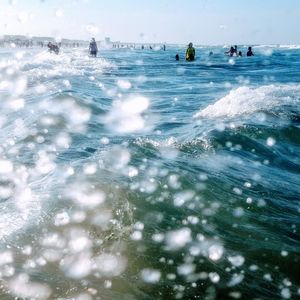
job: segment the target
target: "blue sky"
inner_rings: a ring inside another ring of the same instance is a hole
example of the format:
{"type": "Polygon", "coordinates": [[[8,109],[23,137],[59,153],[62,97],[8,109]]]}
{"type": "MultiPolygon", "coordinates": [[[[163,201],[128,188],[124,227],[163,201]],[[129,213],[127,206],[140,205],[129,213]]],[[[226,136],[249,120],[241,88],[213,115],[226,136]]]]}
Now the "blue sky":
{"type": "Polygon", "coordinates": [[[94,35],[98,40],[108,36],[115,40],[138,42],[151,42],[186,43],[190,41],[200,44],[300,44],[299,24],[300,16],[300,0],[294,0],[192,0],[63,0],[0,0],[0,35],[9,34],[22,34],[87,39],[94,35]]]}

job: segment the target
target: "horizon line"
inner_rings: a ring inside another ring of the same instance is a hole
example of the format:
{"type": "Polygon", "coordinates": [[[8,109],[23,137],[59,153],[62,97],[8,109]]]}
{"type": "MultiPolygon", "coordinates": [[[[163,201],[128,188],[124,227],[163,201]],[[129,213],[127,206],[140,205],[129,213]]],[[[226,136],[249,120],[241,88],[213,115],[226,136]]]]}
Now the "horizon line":
{"type": "MultiPolygon", "coordinates": [[[[5,35],[0,35],[0,40],[5,40],[5,37],[20,37],[28,39],[46,39],[44,40],[51,39],[57,41],[58,43],[64,40],[82,42],[89,42],[89,39],[68,38],[64,37],[57,38],[57,37],[50,36],[46,36],[18,34],[3,34],[5,35]]],[[[290,43],[289,44],[285,43],[271,43],[267,44],[255,43],[243,42],[245,43],[226,43],[216,44],[204,43],[202,44],[198,43],[194,43],[195,46],[218,46],[239,45],[237,46],[246,45],[259,46],[263,45],[268,46],[279,46],[286,45],[290,46],[295,45],[300,45],[300,44],[290,43]]],[[[173,45],[177,45],[188,46],[188,41],[187,43],[173,42],[142,42],[134,41],[136,42],[130,41],[119,41],[121,40],[114,41],[110,40],[111,45],[112,44],[136,44],[141,45],[158,44],[173,45]]],[[[104,37],[104,39],[102,40],[98,39],[97,42],[105,42],[105,39],[111,37],[104,37]]]]}

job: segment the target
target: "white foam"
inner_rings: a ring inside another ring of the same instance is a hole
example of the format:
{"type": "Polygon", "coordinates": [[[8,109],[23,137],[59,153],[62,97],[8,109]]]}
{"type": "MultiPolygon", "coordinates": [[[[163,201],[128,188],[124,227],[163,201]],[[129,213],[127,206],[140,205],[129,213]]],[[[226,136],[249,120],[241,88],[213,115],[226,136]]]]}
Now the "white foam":
{"type": "Polygon", "coordinates": [[[137,145],[142,146],[149,143],[150,144],[155,148],[166,149],[170,150],[172,148],[176,148],[179,144],[179,143],[175,137],[172,136],[164,140],[156,140],[148,138],[138,138],[135,142],[137,145]]]}
{"type": "Polygon", "coordinates": [[[22,60],[18,61],[10,61],[10,64],[21,70],[25,70],[28,77],[33,80],[39,80],[44,77],[50,78],[53,77],[61,76],[65,78],[69,76],[80,76],[84,74],[84,70],[89,69],[89,73],[94,75],[101,74],[106,69],[115,69],[117,68],[115,64],[103,58],[90,59],[85,51],[80,49],[71,51],[66,49],[62,49],[59,55],[56,55],[47,51],[41,51],[34,55],[24,56],[22,60]]]}
{"type": "Polygon", "coordinates": [[[279,48],[283,48],[291,50],[300,49],[300,45],[280,45],[279,48]]]}
{"type": "Polygon", "coordinates": [[[263,110],[269,110],[276,107],[287,105],[299,105],[300,85],[283,85],[281,86],[269,85],[267,86],[262,86],[258,88],[252,88],[244,86],[230,91],[230,93],[213,104],[207,107],[194,115],[194,118],[209,118],[232,117],[245,114],[249,114],[263,110]]]}

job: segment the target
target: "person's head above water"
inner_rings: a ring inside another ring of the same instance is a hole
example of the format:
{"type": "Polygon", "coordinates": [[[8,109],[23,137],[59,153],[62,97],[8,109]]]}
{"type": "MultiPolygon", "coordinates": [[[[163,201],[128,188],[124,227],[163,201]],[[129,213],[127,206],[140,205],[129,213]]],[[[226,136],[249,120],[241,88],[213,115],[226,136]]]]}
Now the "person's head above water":
{"type": "Polygon", "coordinates": [[[190,42],[188,45],[189,47],[193,47],[193,43],[190,42]]]}

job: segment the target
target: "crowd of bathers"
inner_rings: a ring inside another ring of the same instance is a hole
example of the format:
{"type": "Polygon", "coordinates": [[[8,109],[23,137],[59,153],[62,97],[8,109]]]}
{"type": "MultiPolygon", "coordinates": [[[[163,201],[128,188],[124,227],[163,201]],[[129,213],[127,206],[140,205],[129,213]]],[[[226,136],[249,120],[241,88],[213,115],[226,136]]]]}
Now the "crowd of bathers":
{"type": "MultiPolygon", "coordinates": [[[[188,61],[193,61],[195,60],[196,52],[195,48],[193,47],[193,43],[189,43],[188,47],[185,54],[185,59],[188,61]]],[[[95,57],[97,56],[98,48],[96,42],[94,38],[92,38],[89,47],[89,52],[90,56],[94,56],[95,57]]],[[[237,46],[231,46],[229,50],[225,52],[226,55],[231,56],[243,56],[243,55],[242,51],[238,51],[238,50],[237,46]]],[[[253,56],[254,54],[252,50],[252,47],[248,47],[248,50],[246,54],[248,56],[253,56]]],[[[176,54],[175,58],[178,62],[179,58],[179,54],[176,54]]],[[[165,52],[166,51],[166,47],[164,44],[162,48],[165,52]]],[[[142,45],[140,49],[144,50],[144,45],[142,45]]],[[[209,54],[210,56],[213,55],[213,54],[212,50],[209,54]]],[[[150,50],[152,50],[152,48],[150,45],[150,50]]]]}
{"type": "MultiPolygon", "coordinates": [[[[233,47],[232,45],[229,50],[225,52],[225,54],[232,57],[233,56],[243,56],[243,55],[242,51],[238,51],[238,49],[236,45],[233,47]]],[[[252,50],[252,47],[248,47],[248,50],[246,54],[248,56],[254,56],[254,54],[252,50]]]]}
{"type": "MultiPolygon", "coordinates": [[[[188,47],[185,54],[185,60],[188,61],[194,61],[196,56],[196,51],[192,43],[189,43],[188,47]]],[[[231,57],[236,56],[234,57],[239,57],[243,56],[243,55],[242,51],[238,51],[238,47],[235,45],[236,46],[231,46],[229,50],[224,53],[224,54],[229,56],[231,57]]],[[[252,50],[252,47],[249,46],[247,51],[246,56],[254,56],[254,54],[252,50]]],[[[178,53],[175,55],[175,59],[178,61],[180,58],[178,53]]],[[[210,51],[208,56],[212,56],[214,52],[210,51]]]]}
{"type": "MultiPolygon", "coordinates": [[[[188,61],[194,61],[196,56],[196,51],[194,47],[193,48],[193,43],[189,43],[185,53],[185,60],[188,61]]],[[[235,45],[236,46],[231,46],[229,50],[224,53],[226,55],[232,57],[239,57],[243,56],[243,55],[242,51],[239,51],[237,46],[235,45]]],[[[90,56],[95,57],[97,57],[98,49],[97,44],[95,40],[95,38],[92,38],[89,45],[89,52],[90,56]]],[[[48,44],[49,51],[58,54],[59,52],[59,48],[57,44],[54,44],[50,42],[48,44]]],[[[254,56],[252,49],[249,45],[247,53],[246,51],[246,56],[254,56]]],[[[174,58],[178,61],[180,59],[179,54],[176,54],[174,58]]],[[[166,47],[164,44],[162,48],[165,52],[166,51],[166,47]]],[[[213,55],[213,51],[209,51],[209,56],[213,55]]],[[[143,50],[144,46],[142,45],[141,49],[143,50]]],[[[152,49],[151,45],[149,49],[152,49]]]]}

